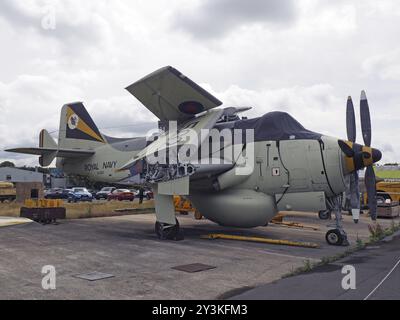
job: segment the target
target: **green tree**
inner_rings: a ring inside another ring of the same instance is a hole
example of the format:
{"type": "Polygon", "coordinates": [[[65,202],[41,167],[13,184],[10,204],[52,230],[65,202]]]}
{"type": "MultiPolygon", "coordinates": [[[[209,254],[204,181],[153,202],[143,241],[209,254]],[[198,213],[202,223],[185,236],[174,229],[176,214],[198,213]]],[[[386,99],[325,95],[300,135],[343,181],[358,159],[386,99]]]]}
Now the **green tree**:
{"type": "Polygon", "coordinates": [[[13,162],[7,161],[3,161],[5,162],[0,163],[0,167],[8,167],[15,168],[15,164],[13,162]]]}

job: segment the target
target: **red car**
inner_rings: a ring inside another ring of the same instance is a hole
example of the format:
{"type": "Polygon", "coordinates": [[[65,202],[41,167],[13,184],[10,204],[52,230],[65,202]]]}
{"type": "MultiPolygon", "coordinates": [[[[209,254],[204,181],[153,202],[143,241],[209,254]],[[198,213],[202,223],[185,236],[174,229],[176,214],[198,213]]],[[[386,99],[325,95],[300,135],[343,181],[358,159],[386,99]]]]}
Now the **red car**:
{"type": "Polygon", "coordinates": [[[134,201],[135,197],[133,193],[129,190],[123,189],[117,189],[110,194],[108,195],[107,200],[109,201],[113,200],[124,201],[134,201]]]}

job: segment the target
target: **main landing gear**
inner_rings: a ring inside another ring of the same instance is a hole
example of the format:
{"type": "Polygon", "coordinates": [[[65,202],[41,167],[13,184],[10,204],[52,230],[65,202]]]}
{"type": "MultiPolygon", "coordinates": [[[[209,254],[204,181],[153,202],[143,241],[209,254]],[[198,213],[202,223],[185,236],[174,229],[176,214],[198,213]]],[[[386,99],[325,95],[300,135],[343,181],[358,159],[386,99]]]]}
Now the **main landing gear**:
{"type": "Polygon", "coordinates": [[[179,241],[184,239],[183,234],[180,228],[179,222],[177,219],[175,225],[165,224],[167,223],[161,223],[157,221],[155,225],[155,231],[157,235],[160,240],[172,240],[179,241]]]}

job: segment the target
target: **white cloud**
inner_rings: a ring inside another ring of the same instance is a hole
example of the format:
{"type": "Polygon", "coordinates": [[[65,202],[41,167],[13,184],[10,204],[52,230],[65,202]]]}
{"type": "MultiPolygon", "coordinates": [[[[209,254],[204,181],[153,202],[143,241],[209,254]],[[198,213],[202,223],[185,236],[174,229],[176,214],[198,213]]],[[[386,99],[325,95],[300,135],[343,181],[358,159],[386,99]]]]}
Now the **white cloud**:
{"type": "MultiPolygon", "coordinates": [[[[285,6],[267,7],[282,1],[254,2],[262,7],[238,1],[230,2],[220,1],[191,2],[180,0],[163,1],[91,0],[80,2],[73,0],[3,0],[0,4],[0,37],[4,44],[0,63],[0,148],[37,144],[37,136],[41,128],[57,130],[60,107],[65,103],[80,100],[84,102],[97,124],[110,135],[132,136],[146,131],[157,120],[123,88],[161,66],[173,65],[197,82],[204,83],[228,106],[245,105],[255,106],[249,115],[256,116],[269,111],[281,109],[290,112],[308,129],[336,136],[345,136],[345,103],[349,93],[357,96],[362,88],[367,90],[371,103],[374,144],[384,150],[384,162],[399,161],[400,142],[394,139],[400,118],[398,88],[400,59],[398,42],[400,26],[398,1],[355,0],[351,2],[343,0],[333,2],[310,0],[288,1],[285,6]],[[54,31],[42,29],[43,7],[49,3],[55,6],[57,27],[54,31]],[[203,8],[215,8],[209,13],[203,8]],[[279,12],[271,17],[270,12],[279,12]],[[214,33],[213,41],[208,41],[214,33]]],[[[0,152],[0,158],[15,156],[0,152]]],[[[19,160],[19,164],[33,159],[19,160]]]]}
{"type": "Polygon", "coordinates": [[[398,49],[368,58],[363,64],[363,68],[368,76],[377,76],[384,80],[391,80],[400,81],[400,47],[398,49]]]}
{"type": "Polygon", "coordinates": [[[246,1],[236,0],[206,0],[201,2],[196,6],[177,11],[172,18],[174,27],[184,30],[199,39],[208,39],[219,38],[225,35],[233,32],[238,28],[244,25],[265,24],[271,27],[275,25],[286,26],[296,19],[295,1],[291,0],[250,0],[246,1]]]}

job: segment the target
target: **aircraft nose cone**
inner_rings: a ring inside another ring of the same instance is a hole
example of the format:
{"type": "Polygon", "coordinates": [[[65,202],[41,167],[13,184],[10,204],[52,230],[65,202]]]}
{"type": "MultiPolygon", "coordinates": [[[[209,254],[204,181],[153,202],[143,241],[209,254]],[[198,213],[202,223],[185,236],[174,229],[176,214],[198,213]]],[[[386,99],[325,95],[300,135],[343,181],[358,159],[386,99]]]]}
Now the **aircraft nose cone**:
{"type": "Polygon", "coordinates": [[[372,149],[372,155],[373,161],[374,163],[379,162],[382,158],[382,154],[380,150],[376,149],[372,149]]]}

